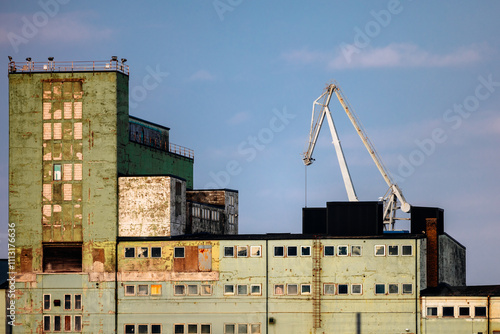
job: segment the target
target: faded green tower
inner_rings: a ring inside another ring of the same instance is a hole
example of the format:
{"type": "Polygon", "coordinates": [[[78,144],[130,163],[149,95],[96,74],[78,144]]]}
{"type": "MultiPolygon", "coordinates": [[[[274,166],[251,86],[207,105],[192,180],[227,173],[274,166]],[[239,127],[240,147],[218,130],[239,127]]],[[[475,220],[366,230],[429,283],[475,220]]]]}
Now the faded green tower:
{"type": "Polygon", "coordinates": [[[118,230],[118,176],[123,175],[156,175],[173,173],[185,179],[191,189],[193,181],[193,158],[164,152],[131,140],[128,107],[129,78],[128,67],[114,57],[111,61],[93,62],[43,62],[9,63],[9,223],[14,223],[16,231],[16,314],[14,332],[37,333],[44,331],[77,331],[111,333],[115,331],[116,249],[118,230]]]}

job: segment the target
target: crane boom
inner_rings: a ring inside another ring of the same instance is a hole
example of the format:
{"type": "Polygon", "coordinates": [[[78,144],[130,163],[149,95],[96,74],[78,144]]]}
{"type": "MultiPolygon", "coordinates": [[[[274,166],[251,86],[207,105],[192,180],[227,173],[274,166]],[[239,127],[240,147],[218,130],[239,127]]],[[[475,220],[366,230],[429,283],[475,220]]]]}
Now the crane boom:
{"type": "Polygon", "coordinates": [[[334,91],[330,84],[325,89],[321,96],[316,99],[313,103],[312,112],[311,125],[308,145],[303,158],[304,164],[307,166],[311,164],[314,160],[312,157],[316,143],[318,137],[325,117],[327,118],[332,138],[332,142],[335,148],[341,171],[349,201],[358,201],[344,155],[342,149],[340,141],[329,109],[329,104],[334,91]]]}
{"type": "Polygon", "coordinates": [[[398,218],[395,213],[400,209],[406,213],[410,212],[411,207],[404,197],[401,190],[391,178],[381,159],[370,140],[353,110],[337,84],[328,84],[323,93],[313,104],[313,114],[311,122],[311,129],[309,139],[309,144],[303,159],[306,166],[312,164],[312,153],[324,118],[327,117],[332,135],[333,143],[335,147],[348,195],[350,201],[357,201],[357,199],[340,143],[329,108],[329,103],[333,94],[335,94],[373,160],[389,188],[383,198],[384,206],[384,223],[386,229],[394,229],[395,220],[405,218],[398,218]],[[322,110],[317,112],[318,105],[322,110]],[[317,102],[322,99],[323,103],[317,102]],[[351,197],[350,192],[355,196],[351,197]]]}

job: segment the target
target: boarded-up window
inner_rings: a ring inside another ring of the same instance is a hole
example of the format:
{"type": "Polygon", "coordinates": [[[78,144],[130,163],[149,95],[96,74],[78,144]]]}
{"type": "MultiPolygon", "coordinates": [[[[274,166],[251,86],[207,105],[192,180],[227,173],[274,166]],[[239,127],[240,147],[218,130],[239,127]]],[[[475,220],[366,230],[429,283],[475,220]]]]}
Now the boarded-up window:
{"type": "Polygon", "coordinates": [[[72,117],[72,102],[64,102],[64,107],[63,105],[64,111],[64,119],[71,119],[72,117]]]}
{"type": "Polygon", "coordinates": [[[52,124],[50,123],[44,123],[43,126],[43,139],[46,140],[51,140],[52,138],[52,124]]]}
{"type": "Polygon", "coordinates": [[[81,119],[82,117],[82,102],[74,102],[74,118],[77,119],[81,119]]]}
{"type": "Polygon", "coordinates": [[[212,256],[211,245],[202,245],[196,246],[175,247],[184,249],[184,258],[174,256],[174,272],[202,272],[211,271],[212,267],[212,256]]]}
{"type": "Polygon", "coordinates": [[[82,127],[82,123],[74,123],[74,139],[77,140],[81,140],[82,138],[83,129],[82,127]]]}
{"type": "Polygon", "coordinates": [[[44,245],[43,252],[43,266],[44,272],[82,272],[82,245],[44,245]]]}
{"type": "Polygon", "coordinates": [[[74,167],[74,180],[75,180],[79,181],[82,180],[82,164],[75,164],[74,167]]]}

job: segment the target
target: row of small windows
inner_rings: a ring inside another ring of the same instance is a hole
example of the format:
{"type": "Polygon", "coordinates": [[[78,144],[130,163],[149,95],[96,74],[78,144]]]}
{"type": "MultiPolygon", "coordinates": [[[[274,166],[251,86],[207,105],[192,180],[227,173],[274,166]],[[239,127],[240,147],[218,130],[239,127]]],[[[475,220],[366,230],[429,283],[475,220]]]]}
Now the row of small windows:
{"type": "MultiPolygon", "coordinates": [[[[363,294],[363,288],[362,284],[344,284],[324,283],[323,287],[323,291],[324,295],[346,295],[350,294],[354,295],[363,294]]],[[[401,291],[400,288],[400,284],[375,284],[375,295],[396,294],[413,294],[413,284],[401,284],[401,291]]]]}
{"type": "MultiPolygon", "coordinates": [[[[64,297],[64,310],[82,310],[82,295],[80,294],[70,295],[72,294],[65,294],[64,297]]],[[[52,310],[51,295],[49,294],[44,294],[43,297],[43,309],[46,310],[52,310]]],[[[54,299],[53,302],[53,306],[56,307],[60,307],[61,305],[61,300],[59,299],[54,299]]]]}
{"type": "Polygon", "coordinates": [[[220,215],[219,211],[216,211],[202,208],[198,207],[193,207],[192,209],[192,213],[193,217],[197,217],[203,219],[217,221],[219,220],[219,215],[220,215]]]}
{"type": "Polygon", "coordinates": [[[311,284],[300,284],[302,285],[296,284],[275,284],[274,287],[274,295],[299,295],[299,293],[302,295],[310,295],[311,293],[311,284]],[[300,286],[300,291],[299,289],[300,286]]]}
{"type": "Polygon", "coordinates": [[[237,295],[241,296],[256,295],[261,295],[261,284],[253,284],[249,285],[245,284],[240,284],[236,285],[230,284],[225,284],[224,287],[224,295],[237,295]]]}
{"type": "MultiPolygon", "coordinates": [[[[224,334],[261,334],[261,323],[229,323],[224,325],[224,334]]],[[[212,334],[212,324],[191,324],[173,324],[173,334],[212,334]]],[[[158,324],[128,324],[124,325],[124,334],[162,334],[162,325],[158,324]]]]}
{"type": "Polygon", "coordinates": [[[474,314],[471,313],[471,307],[467,306],[461,306],[457,307],[453,306],[444,306],[442,307],[427,307],[426,312],[427,317],[448,317],[452,318],[459,317],[470,317],[483,318],[487,316],[487,308],[482,306],[474,306],[474,314]]]}
{"type": "Polygon", "coordinates": [[[68,331],[82,332],[82,315],[63,315],[65,316],[57,315],[44,315],[43,320],[43,324],[44,332],[59,332],[63,330],[67,332],[68,331]]]}
{"type": "Polygon", "coordinates": [[[153,258],[160,258],[162,254],[162,248],[160,247],[125,247],[124,252],[124,256],[127,258],[135,258],[133,257],[142,258],[146,258],[150,257],[153,258]]]}

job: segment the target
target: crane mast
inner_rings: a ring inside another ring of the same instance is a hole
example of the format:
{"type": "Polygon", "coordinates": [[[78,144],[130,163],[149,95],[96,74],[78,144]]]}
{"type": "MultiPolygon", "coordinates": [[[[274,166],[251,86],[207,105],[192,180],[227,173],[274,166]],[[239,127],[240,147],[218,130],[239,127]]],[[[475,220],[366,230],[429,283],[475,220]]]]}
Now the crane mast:
{"type": "Polygon", "coordinates": [[[401,210],[406,213],[410,212],[411,207],[404,197],[401,190],[391,178],[381,159],[370,140],[353,110],[337,84],[328,84],[323,93],[313,104],[313,112],[308,146],[303,159],[306,166],[310,165],[314,161],[312,155],[323,120],[326,116],[329,123],[333,141],[336,151],[348,195],[349,201],[357,201],[357,199],[340,143],[329,108],[329,103],[333,94],[335,94],[358,134],[382,176],[389,187],[385,195],[382,197],[384,206],[384,228],[387,230],[394,230],[395,221],[399,219],[407,219],[397,217],[397,211],[401,210]],[[316,112],[319,105],[321,111],[316,112]],[[350,194],[354,194],[353,198],[350,194]]]}

